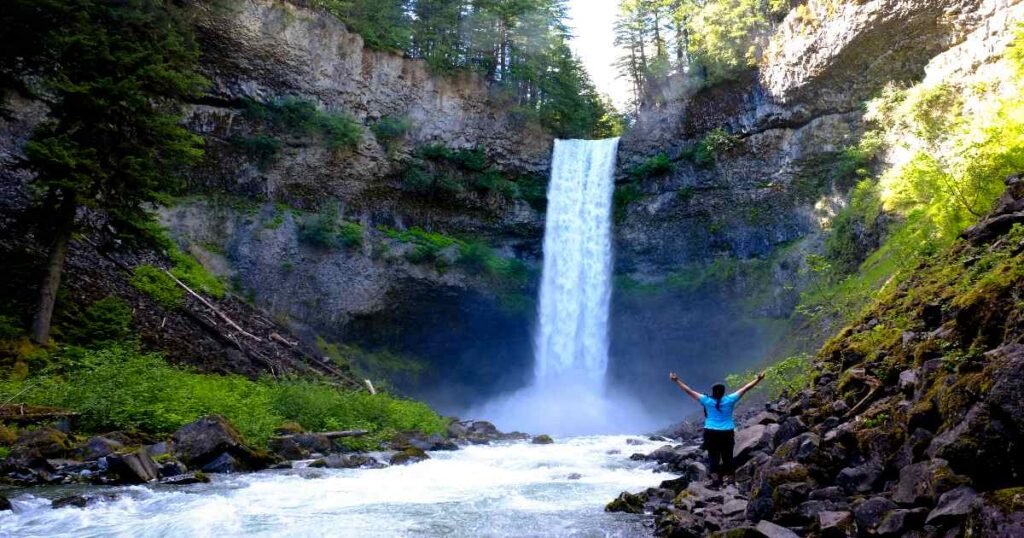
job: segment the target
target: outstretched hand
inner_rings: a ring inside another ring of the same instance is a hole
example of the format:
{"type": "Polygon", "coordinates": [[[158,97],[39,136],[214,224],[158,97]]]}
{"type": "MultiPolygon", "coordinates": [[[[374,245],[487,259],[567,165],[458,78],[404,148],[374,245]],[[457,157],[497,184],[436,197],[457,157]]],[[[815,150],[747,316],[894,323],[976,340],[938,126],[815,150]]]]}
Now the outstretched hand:
{"type": "Polygon", "coordinates": [[[669,375],[669,379],[674,382],[679,380],[679,378],[677,374],[673,372],[670,372],[669,375]]]}
{"type": "Polygon", "coordinates": [[[766,372],[767,371],[762,371],[757,374],[757,381],[761,381],[765,378],[766,372]]]}

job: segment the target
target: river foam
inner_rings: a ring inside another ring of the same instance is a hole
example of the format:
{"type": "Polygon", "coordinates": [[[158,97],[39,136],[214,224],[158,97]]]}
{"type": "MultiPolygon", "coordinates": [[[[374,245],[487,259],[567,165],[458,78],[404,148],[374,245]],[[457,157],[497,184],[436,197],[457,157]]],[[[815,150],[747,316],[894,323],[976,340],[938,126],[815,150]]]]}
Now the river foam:
{"type": "Polygon", "coordinates": [[[642,532],[642,517],[604,513],[603,506],[621,491],[641,489],[652,484],[650,464],[628,460],[631,452],[650,452],[657,444],[645,440],[641,446],[628,445],[624,436],[576,437],[549,445],[516,443],[493,446],[471,446],[459,451],[431,453],[432,459],[417,464],[376,470],[301,469],[215,477],[213,483],[174,488],[140,486],[91,490],[118,494],[118,500],[100,502],[85,508],[50,509],[50,498],[70,493],[64,489],[41,490],[13,498],[14,512],[0,513],[0,535],[26,537],[70,537],[129,536],[133,537],[332,536],[632,536],[642,532]]]}

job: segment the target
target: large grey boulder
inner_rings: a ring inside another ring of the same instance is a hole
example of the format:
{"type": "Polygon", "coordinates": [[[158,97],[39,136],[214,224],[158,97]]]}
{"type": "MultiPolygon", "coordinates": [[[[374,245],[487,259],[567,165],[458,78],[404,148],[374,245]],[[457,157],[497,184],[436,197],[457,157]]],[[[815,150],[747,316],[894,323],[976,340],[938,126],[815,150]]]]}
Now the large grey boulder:
{"type": "Polygon", "coordinates": [[[106,457],[109,468],[112,472],[116,473],[122,482],[132,484],[140,484],[155,481],[160,477],[160,472],[156,464],[145,449],[140,448],[134,452],[123,454],[110,455],[106,457]]]}
{"type": "Polygon", "coordinates": [[[926,523],[932,525],[947,525],[957,522],[965,517],[981,503],[980,499],[976,491],[968,486],[962,486],[945,493],[940,497],[936,506],[927,516],[926,523]]]}

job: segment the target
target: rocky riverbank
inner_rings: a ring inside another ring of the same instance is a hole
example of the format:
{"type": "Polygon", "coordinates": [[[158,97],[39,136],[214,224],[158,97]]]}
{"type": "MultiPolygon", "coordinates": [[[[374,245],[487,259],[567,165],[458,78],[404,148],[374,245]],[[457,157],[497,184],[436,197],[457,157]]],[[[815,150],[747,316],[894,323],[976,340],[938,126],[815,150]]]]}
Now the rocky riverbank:
{"type": "MultiPolygon", "coordinates": [[[[414,431],[401,432],[372,452],[356,451],[346,446],[342,440],[367,434],[364,430],[329,432],[306,432],[295,423],[281,425],[265,450],[246,443],[234,425],[220,415],[210,415],[184,426],[166,438],[134,432],[112,432],[88,437],[67,433],[66,423],[28,428],[16,432],[6,427],[2,430],[10,455],[0,463],[0,482],[14,488],[0,493],[0,510],[12,508],[8,498],[31,486],[81,484],[112,486],[139,484],[187,485],[211,481],[208,475],[303,467],[341,469],[377,469],[420,462],[430,458],[427,452],[456,450],[465,445],[483,445],[498,441],[528,441],[530,436],[520,432],[503,433],[489,422],[452,419],[446,433],[429,435],[414,431]]],[[[102,490],[91,494],[66,496],[52,500],[53,508],[84,507],[108,498],[102,490]]],[[[547,444],[553,441],[548,435],[532,437],[534,444],[547,444]]]]}
{"type": "Polygon", "coordinates": [[[1024,182],[1013,176],[993,213],[968,230],[950,252],[921,265],[910,279],[884,292],[877,303],[819,350],[812,388],[766,404],[764,411],[748,419],[737,433],[735,452],[737,467],[736,484],[716,491],[700,485],[705,473],[696,427],[676,431],[677,444],[633,457],[657,462],[661,470],[680,475],[642,493],[623,493],[607,509],[654,514],[658,536],[806,536],[1020,536],[1024,531],[1024,444],[1024,322],[1020,291],[1024,282],[1024,229],[1020,225],[1024,203],[1024,182]]]}

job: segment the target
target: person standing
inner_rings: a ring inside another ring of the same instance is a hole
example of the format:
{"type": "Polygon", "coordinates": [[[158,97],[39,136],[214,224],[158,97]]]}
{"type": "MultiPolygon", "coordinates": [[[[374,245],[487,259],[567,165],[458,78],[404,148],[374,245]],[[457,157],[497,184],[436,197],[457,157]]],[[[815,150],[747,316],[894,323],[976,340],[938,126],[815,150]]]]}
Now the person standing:
{"type": "Polygon", "coordinates": [[[711,484],[716,487],[727,477],[731,478],[734,472],[733,463],[733,454],[735,438],[735,426],[733,415],[735,406],[745,393],[756,386],[765,376],[764,371],[757,374],[756,378],[733,393],[726,395],[726,386],[720,383],[713,385],[710,396],[695,391],[686,384],[672,371],[668,376],[682,391],[702,405],[705,416],[703,440],[705,448],[708,452],[711,484]]]}

